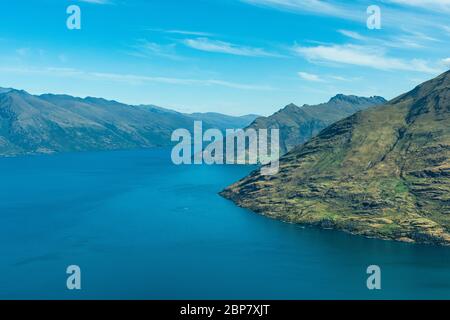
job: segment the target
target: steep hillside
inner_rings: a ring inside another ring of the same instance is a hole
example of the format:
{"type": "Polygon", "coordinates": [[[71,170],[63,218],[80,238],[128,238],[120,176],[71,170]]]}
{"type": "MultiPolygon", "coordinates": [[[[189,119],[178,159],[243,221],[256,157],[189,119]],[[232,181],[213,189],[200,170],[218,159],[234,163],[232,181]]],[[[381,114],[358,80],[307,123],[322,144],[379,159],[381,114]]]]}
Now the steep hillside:
{"type": "Polygon", "coordinates": [[[385,104],[386,100],[384,98],[375,96],[369,98],[353,96],[348,96],[340,94],[330,99],[327,103],[316,105],[306,105],[299,107],[294,104],[290,104],[276,113],[268,117],[259,117],[248,127],[256,129],[272,129],[276,128],[280,129],[280,150],[283,155],[296,146],[304,143],[331,124],[353,114],[358,111],[377,105],[385,104]]]}
{"type": "Polygon", "coordinates": [[[357,113],[328,127],[305,145],[295,148],[281,159],[280,172],[274,176],[263,177],[257,171],[223,191],[222,195],[232,200],[241,206],[271,217],[291,222],[338,229],[371,237],[423,243],[450,245],[450,71],[381,106],[369,109],[357,113]]]}

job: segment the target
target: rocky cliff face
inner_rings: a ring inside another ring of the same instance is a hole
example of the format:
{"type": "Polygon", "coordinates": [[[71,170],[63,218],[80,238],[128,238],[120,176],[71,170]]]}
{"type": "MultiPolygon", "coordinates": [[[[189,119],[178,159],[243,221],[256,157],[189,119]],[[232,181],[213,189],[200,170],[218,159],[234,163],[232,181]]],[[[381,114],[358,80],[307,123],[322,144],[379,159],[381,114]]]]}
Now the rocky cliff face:
{"type": "Polygon", "coordinates": [[[263,177],[257,171],[226,189],[221,194],[239,205],[267,216],[291,222],[337,229],[366,236],[412,242],[450,245],[450,71],[383,105],[359,112],[330,126],[304,145],[295,148],[281,159],[280,172],[274,176],[263,177]]]}

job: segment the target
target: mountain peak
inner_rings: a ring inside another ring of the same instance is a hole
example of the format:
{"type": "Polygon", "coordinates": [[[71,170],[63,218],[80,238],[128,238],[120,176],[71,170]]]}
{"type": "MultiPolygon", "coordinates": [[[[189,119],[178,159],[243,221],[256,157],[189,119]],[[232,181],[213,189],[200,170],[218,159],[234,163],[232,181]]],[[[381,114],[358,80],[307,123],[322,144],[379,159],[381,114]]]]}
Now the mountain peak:
{"type": "Polygon", "coordinates": [[[330,101],[341,99],[345,99],[349,97],[351,97],[343,94],[336,94],[335,96],[330,99],[330,101]]]}
{"type": "Polygon", "coordinates": [[[345,102],[355,104],[371,102],[370,103],[378,104],[382,104],[388,102],[384,98],[379,96],[363,97],[352,95],[337,94],[337,95],[331,98],[328,103],[340,103],[345,102]]]}
{"type": "Polygon", "coordinates": [[[289,111],[290,110],[294,110],[299,108],[296,104],[292,103],[291,103],[287,105],[281,110],[289,111]]]}
{"type": "Polygon", "coordinates": [[[28,91],[22,90],[11,88],[4,88],[0,87],[0,94],[10,93],[27,94],[27,95],[30,93],[26,92],[28,91]]]}
{"type": "Polygon", "coordinates": [[[0,87],[0,94],[6,93],[11,91],[12,90],[14,89],[10,88],[6,88],[0,87]]]}
{"type": "Polygon", "coordinates": [[[354,100],[359,98],[357,96],[351,95],[338,94],[331,98],[330,97],[329,103],[337,102],[348,101],[354,101],[354,100]]]}

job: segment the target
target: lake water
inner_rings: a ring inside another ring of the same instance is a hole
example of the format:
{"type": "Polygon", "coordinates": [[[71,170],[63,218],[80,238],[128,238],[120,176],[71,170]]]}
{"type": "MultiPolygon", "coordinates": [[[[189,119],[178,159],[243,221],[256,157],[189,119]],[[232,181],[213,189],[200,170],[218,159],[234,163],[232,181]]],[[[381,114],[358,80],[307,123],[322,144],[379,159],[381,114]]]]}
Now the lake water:
{"type": "Polygon", "coordinates": [[[85,153],[0,159],[0,298],[75,299],[296,299],[365,299],[450,298],[450,248],[399,243],[363,238],[334,231],[305,228],[269,219],[237,207],[217,194],[224,187],[247,174],[252,168],[239,166],[175,166],[171,164],[169,150],[153,150],[85,153]],[[382,291],[369,291],[366,286],[366,268],[374,263],[382,269],[382,291]],[[82,291],[66,290],[66,266],[80,265],[82,273],[82,291]]]}

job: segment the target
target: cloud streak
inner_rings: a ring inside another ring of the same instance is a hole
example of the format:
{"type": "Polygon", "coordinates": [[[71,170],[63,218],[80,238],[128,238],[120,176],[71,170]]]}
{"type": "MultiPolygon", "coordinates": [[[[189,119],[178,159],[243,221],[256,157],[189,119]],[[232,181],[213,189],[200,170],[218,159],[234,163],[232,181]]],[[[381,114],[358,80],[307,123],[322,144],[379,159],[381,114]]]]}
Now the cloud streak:
{"type": "Polygon", "coordinates": [[[202,51],[208,52],[221,53],[225,54],[242,56],[255,57],[280,57],[280,55],[269,52],[261,48],[256,48],[247,46],[243,46],[234,44],[227,42],[216,40],[212,40],[208,38],[198,38],[194,39],[186,39],[181,42],[191,48],[202,51]]]}
{"type": "Polygon", "coordinates": [[[357,12],[359,11],[352,10],[344,6],[321,0],[241,0],[239,1],[252,5],[273,8],[279,10],[288,11],[298,13],[312,13],[323,16],[331,16],[354,20],[360,20],[365,17],[357,12]]]}
{"type": "Polygon", "coordinates": [[[405,6],[416,7],[428,10],[441,12],[443,11],[450,12],[450,1],[448,0],[388,0],[388,2],[399,4],[405,6]]]}
{"type": "MultiPolygon", "coordinates": [[[[409,28],[426,28],[434,30],[448,24],[448,14],[450,11],[450,0],[383,0],[382,13],[382,21],[384,26],[388,25],[392,28],[401,28],[407,22],[409,28]],[[417,10],[407,10],[406,7],[410,9],[415,7],[417,10]]],[[[298,14],[306,14],[319,16],[332,17],[359,22],[365,24],[367,19],[366,8],[373,3],[363,0],[352,1],[336,0],[239,0],[240,2],[255,6],[290,12],[298,14]]]]}
{"type": "Polygon", "coordinates": [[[323,81],[318,75],[305,72],[298,72],[299,77],[303,79],[304,80],[314,82],[323,82],[323,81]]]}
{"type": "Polygon", "coordinates": [[[442,63],[443,63],[445,67],[450,68],[450,57],[448,58],[442,59],[442,63]]]}
{"type": "Polygon", "coordinates": [[[136,45],[132,46],[133,51],[129,53],[130,55],[143,58],[147,58],[156,56],[173,60],[182,60],[183,58],[176,53],[176,44],[160,44],[142,39],[138,40],[136,45]]]}
{"type": "Polygon", "coordinates": [[[364,41],[368,41],[373,40],[369,38],[362,35],[357,32],[348,30],[344,30],[342,29],[337,31],[339,32],[339,33],[349,38],[356,40],[364,41]]]}
{"type": "Polygon", "coordinates": [[[111,4],[111,0],[79,0],[77,1],[83,2],[97,4],[111,4]]]}
{"type": "Polygon", "coordinates": [[[33,75],[41,75],[61,77],[69,77],[93,80],[103,80],[121,82],[133,85],[143,85],[151,83],[194,86],[216,86],[234,89],[245,90],[260,90],[264,91],[277,89],[270,86],[249,84],[232,82],[218,79],[198,79],[180,78],[168,77],[146,76],[131,74],[110,73],[102,72],[93,72],[80,70],[72,68],[46,67],[47,68],[25,67],[0,67],[0,72],[33,75]]]}
{"type": "Polygon", "coordinates": [[[338,30],[339,33],[351,39],[368,44],[394,48],[401,48],[420,49],[427,48],[430,42],[439,42],[441,41],[428,35],[420,32],[411,31],[407,30],[402,30],[402,32],[386,38],[382,38],[370,37],[364,36],[357,32],[348,30],[338,30]]]}
{"type": "Polygon", "coordinates": [[[202,37],[210,37],[215,35],[213,34],[208,32],[196,31],[186,30],[172,29],[168,30],[164,29],[160,29],[150,28],[152,29],[147,29],[148,31],[164,33],[168,34],[181,35],[195,36],[202,37]]]}
{"type": "Polygon", "coordinates": [[[96,4],[111,4],[111,1],[109,0],[78,0],[81,2],[96,4]]]}
{"type": "Polygon", "coordinates": [[[439,73],[440,69],[429,66],[427,62],[417,59],[409,60],[405,60],[397,58],[388,57],[384,51],[377,47],[364,46],[347,44],[345,45],[322,45],[311,47],[296,46],[293,50],[299,55],[314,63],[329,63],[367,67],[382,70],[394,70],[413,71],[434,74],[439,73]]]}

